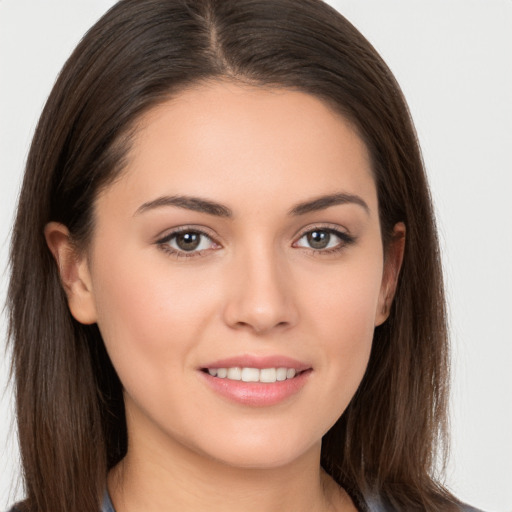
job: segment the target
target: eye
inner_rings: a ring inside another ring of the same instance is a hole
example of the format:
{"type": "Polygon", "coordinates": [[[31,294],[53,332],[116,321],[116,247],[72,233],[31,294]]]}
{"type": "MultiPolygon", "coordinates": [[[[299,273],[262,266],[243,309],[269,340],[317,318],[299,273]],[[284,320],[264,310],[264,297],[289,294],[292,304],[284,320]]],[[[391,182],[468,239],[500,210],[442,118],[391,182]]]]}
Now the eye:
{"type": "Polygon", "coordinates": [[[340,250],[347,245],[354,242],[354,238],[346,233],[329,228],[315,228],[303,234],[294,245],[296,247],[308,248],[317,251],[324,251],[328,252],[340,250]]]}
{"type": "Polygon", "coordinates": [[[188,229],[185,229],[173,232],[160,239],[157,243],[161,248],[177,256],[192,256],[202,251],[219,248],[219,245],[214,242],[210,236],[198,230],[188,229]]]}

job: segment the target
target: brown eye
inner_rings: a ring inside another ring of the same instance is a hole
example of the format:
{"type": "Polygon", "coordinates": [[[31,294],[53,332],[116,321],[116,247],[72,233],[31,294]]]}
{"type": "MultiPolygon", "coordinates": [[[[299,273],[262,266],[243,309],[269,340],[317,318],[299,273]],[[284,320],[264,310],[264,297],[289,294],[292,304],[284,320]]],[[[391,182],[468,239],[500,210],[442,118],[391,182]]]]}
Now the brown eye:
{"type": "Polygon", "coordinates": [[[314,249],[324,249],[328,247],[331,239],[331,233],[327,231],[323,230],[316,230],[310,232],[306,235],[307,241],[310,247],[314,249]]]}
{"type": "Polygon", "coordinates": [[[175,242],[178,248],[184,251],[191,251],[196,250],[199,246],[201,242],[201,237],[204,236],[199,233],[195,232],[184,232],[186,233],[181,233],[175,236],[175,242]]]}
{"type": "Polygon", "coordinates": [[[316,228],[304,233],[293,245],[300,248],[311,249],[315,251],[322,251],[327,253],[342,249],[355,242],[355,238],[347,233],[333,229],[327,228],[316,228]]]}
{"type": "Polygon", "coordinates": [[[177,232],[171,233],[157,242],[162,248],[177,255],[189,255],[191,256],[206,250],[220,248],[208,235],[200,231],[192,230],[183,230],[177,232]]]}

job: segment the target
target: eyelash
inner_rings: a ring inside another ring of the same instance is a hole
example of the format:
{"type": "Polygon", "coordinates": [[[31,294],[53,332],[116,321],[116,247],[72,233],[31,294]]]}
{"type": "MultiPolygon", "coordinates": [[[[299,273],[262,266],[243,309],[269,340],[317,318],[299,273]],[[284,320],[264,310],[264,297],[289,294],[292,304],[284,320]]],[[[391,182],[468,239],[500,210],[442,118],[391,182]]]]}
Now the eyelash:
{"type": "Polygon", "coordinates": [[[159,247],[159,248],[168,254],[176,258],[187,258],[200,256],[203,253],[210,249],[206,249],[198,251],[191,251],[177,250],[169,246],[169,243],[174,239],[181,234],[197,234],[210,240],[213,244],[218,245],[209,234],[202,230],[195,227],[185,226],[175,230],[155,242],[159,247]]]}
{"type": "MultiPolygon", "coordinates": [[[[356,242],[356,238],[345,232],[330,227],[322,226],[313,226],[302,232],[293,246],[297,248],[302,248],[312,252],[314,254],[326,255],[338,253],[345,249],[348,246],[356,242]],[[318,249],[296,246],[297,243],[309,234],[316,231],[327,233],[336,236],[340,241],[337,245],[331,248],[323,249],[318,249]]],[[[195,234],[210,239],[211,243],[220,247],[213,239],[211,235],[202,230],[195,227],[185,226],[175,230],[155,242],[159,248],[168,254],[176,258],[187,258],[200,256],[210,249],[196,250],[191,251],[179,250],[170,247],[169,243],[181,234],[195,234]]]]}
{"type": "Polygon", "coordinates": [[[314,255],[319,254],[324,256],[339,253],[356,242],[356,238],[354,236],[335,228],[323,225],[309,227],[301,233],[294,245],[309,234],[315,232],[323,232],[337,237],[340,241],[337,245],[331,248],[325,249],[303,248],[312,251],[314,255]]]}

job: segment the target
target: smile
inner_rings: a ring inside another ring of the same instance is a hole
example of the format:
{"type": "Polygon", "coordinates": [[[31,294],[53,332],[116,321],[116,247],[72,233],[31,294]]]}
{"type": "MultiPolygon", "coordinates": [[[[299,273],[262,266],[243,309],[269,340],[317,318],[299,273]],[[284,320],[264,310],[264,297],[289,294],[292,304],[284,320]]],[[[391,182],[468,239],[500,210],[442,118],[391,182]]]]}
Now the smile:
{"type": "Polygon", "coordinates": [[[208,368],[207,370],[210,376],[216,377],[222,379],[226,379],[236,381],[250,382],[271,383],[279,382],[295,378],[298,372],[293,368],[280,367],[276,368],[265,368],[261,369],[249,367],[230,367],[228,368],[208,368]]]}

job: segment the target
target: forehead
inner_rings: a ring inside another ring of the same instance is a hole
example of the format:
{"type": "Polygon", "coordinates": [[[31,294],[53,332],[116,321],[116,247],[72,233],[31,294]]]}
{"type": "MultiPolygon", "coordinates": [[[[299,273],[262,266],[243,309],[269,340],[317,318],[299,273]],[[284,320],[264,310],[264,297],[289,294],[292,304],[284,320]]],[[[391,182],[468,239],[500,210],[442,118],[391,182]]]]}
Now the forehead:
{"type": "Polygon", "coordinates": [[[133,208],[137,208],[137,204],[162,194],[183,193],[199,196],[214,196],[216,200],[229,204],[258,194],[267,201],[278,201],[284,205],[305,197],[330,193],[334,190],[365,195],[368,201],[377,200],[367,148],[350,123],[321,100],[306,93],[284,89],[273,89],[240,85],[228,82],[211,82],[190,88],[152,109],[140,119],[122,178],[112,186],[123,192],[133,208]]]}

